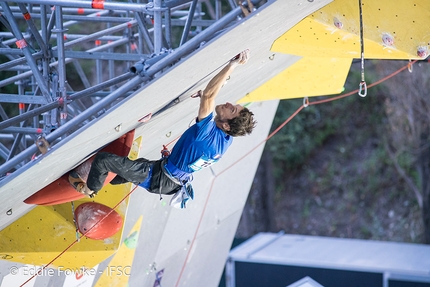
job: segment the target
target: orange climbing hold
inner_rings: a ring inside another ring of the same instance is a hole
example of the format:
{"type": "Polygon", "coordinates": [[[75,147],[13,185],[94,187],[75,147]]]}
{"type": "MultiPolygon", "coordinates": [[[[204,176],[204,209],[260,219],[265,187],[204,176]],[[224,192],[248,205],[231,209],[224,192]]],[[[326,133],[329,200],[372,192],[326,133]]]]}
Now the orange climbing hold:
{"type": "Polygon", "coordinates": [[[118,232],[121,228],[123,224],[123,219],[116,211],[109,207],[105,205],[99,203],[93,202],[86,202],[77,207],[75,211],[75,215],[78,228],[80,232],[90,239],[101,240],[108,238],[112,236],[118,232]]]}

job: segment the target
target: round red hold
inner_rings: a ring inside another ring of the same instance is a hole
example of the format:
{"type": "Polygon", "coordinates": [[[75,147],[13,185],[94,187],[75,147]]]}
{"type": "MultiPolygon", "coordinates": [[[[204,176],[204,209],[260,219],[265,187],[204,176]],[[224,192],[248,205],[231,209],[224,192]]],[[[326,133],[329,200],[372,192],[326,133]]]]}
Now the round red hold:
{"type": "Polygon", "coordinates": [[[88,202],[82,204],[77,207],[75,211],[75,215],[79,231],[88,238],[98,240],[102,240],[110,237],[117,233],[121,228],[123,224],[123,219],[116,211],[109,207],[99,203],[93,202],[88,202]]]}

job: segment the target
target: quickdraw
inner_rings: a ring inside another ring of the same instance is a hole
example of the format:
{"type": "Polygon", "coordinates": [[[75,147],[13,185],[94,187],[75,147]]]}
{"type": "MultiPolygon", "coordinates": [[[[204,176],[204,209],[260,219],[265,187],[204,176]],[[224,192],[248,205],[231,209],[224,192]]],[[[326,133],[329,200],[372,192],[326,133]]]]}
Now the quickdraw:
{"type": "Polygon", "coordinates": [[[361,0],[359,0],[359,6],[360,26],[360,37],[361,57],[361,81],[359,85],[359,89],[358,94],[359,96],[364,97],[367,95],[367,85],[365,81],[364,70],[364,42],[363,29],[362,10],[362,4],[361,0]]]}
{"type": "Polygon", "coordinates": [[[303,107],[305,107],[305,108],[309,106],[309,98],[308,97],[304,97],[303,100],[303,107]]]}
{"type": "Polygon", "coordinates": [[[160,151],[162,156],[162,158],[166,158],[170,156],[170,152],[166,145],[163,145],[163,149],[160,151]]]}

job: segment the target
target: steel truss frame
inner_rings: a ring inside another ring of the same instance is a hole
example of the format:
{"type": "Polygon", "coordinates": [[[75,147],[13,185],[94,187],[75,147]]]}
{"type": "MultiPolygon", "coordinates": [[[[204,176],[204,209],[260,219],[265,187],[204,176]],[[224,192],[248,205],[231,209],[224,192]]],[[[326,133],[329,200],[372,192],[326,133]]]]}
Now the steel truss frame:
{"type": "MultiPolygon", "coordinates": [[[[30,148],[38,137],[44,136],[51,144],[60,141],[106,111],[134,90],[148,83],[155,74],[174,64],[197,48],[227,26],[239,20],[247,3],[237,6],[234,0],[153,0],[145,3],[139,0],[120,1],[36,0],[16,0],[12,2],[0,2],[0,56],[0,140],[0,177],[21,167],[32,158],[30,148]],[[174,40],[175,28],[181,35],[180,40],[174,40]],[[222,10],[228,10],[223,16],[222,10]],[[84,65],[96,67],[90,69],[84,65]],[[72,80],[72,73],[77,80],[72,80]]],[[[255,5],[261,1],[253,1],[255,5]]]]}

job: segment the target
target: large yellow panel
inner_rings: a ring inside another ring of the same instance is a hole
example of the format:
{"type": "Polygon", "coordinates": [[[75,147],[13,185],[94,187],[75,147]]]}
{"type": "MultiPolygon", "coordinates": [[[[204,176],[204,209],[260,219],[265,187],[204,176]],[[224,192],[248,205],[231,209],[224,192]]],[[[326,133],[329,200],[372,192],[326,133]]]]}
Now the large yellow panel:
{"type": "MultiPolygon", "coordinates": [[[[4,229],[0,233],[1,240],[0,245],[0,253],[6,255],[2,257],[9,261],[40,266],[45,265],[57,256],[76,240],[76,235],[71,203],[67,203],[53,206],[38,206],[4,229]]],[[[94,240],[83,237],[68,250],[57,259],[53,263],[50,267],[63,268],[78,270],[83,266],[91,268],[103,261],[113,254],[118,248],[121,242],[122,233],[122,229],[111,237],[104,240],[94,240]]],[[[95,199],[99,203],[112,207],[116,205],[124,196],[130,192],[131,184],[126,184],[122,185],[108,185],[101,190],[95,199]]],[[[125,221],[125,217],[128,204],[128,198],[115,209],[125,221]]],[[[93,199],[86,198],[74,202],[75,209],[84,202],[93,201],[93,199]]]]}
{"type": "MultiPolygon", "coordinates": [[[[114,235],[104,240],[93,240],[82,236],[78,243],[74,243],[80,235],[76,233],[71,202],[52,206],[38,206],[1,231],[0,254],[4,254],[1,259],[39,266],[45,266],[55,258],[57,259],[48,267],[55,267],[63,270],[67,269],[79,271],[82,267],[92,268],[112,255],[118,248],[121,242],[122,234],[122,228],[114,235]],[[55,257],[61,254],[59,258],[55,257]]],[[[95,199],[85,198],[74,202],[75,209],[84,202],[95,201],[110,207],[115,207],[130,191],[132,187],[131,183],[120,185],[108,185],[102,188],[95,199]]],[[[141,136],[134,140],[128,157],[135,161],[139,156],[142,140],[141,136]]],[[[128,205],[128,197],[115,208],[125,223],[126,212],[128,205]]]]}
{"type": "MultiPolygon", "coordinates": [[[[426,0],[401,0],[393,2],[392,0],[362,0],[364,32],[364,58],[393,59],[422,59],[428,55],[428,47],[430,40],[430,1],[426,0]],[[418,56],[418,48],[423,53],[418,56]]],[[[343,57],[360,58],[360,42],[359,33],[360,29],[358,1],[342,0],[336,0],[307,17],[275,41],[272,48],[273,51],[304,56],[343,57]]]]}
{"type": "Polygon", "coordinates": [[[344,58],[328,58],[306,57],[300,60],[244,97],[238,102],[249,102],[278,99],[284,99],[299,98],[309,96],[314,96],[336,94],[341,93],[348,73],[349,72],[352,59],[344,58]]]}

